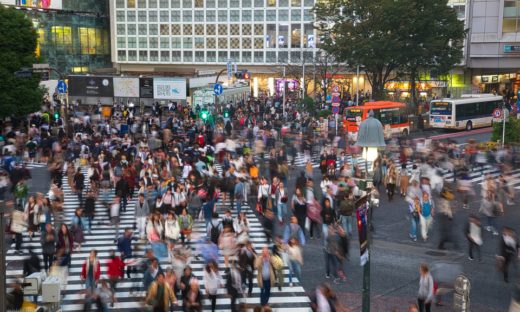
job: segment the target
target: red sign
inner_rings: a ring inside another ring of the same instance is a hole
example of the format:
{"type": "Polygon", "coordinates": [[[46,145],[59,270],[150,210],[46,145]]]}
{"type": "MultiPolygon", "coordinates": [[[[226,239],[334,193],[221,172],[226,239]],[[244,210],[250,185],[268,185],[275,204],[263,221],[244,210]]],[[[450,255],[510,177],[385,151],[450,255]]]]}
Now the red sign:
{"type": "Polygon", "coordinates": [[[495,108],[493,111],[493,117],[496,118],[501,118],[502,116],[502,110],[499,108],[495,108]]]}

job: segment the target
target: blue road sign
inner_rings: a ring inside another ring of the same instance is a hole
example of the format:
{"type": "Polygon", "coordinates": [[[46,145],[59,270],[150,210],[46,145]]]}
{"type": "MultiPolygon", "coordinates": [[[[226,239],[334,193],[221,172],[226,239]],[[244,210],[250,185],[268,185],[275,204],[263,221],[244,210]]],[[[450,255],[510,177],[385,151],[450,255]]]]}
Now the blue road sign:
{"type": "Polygon", "coordinates": [[[223,88],[221,84],[218,83],[214,85],[214,94],[217,96],[221,95],[223,92],[223,88]]]}
{"type": "Polygon", "coordinates": [[[334,114],[338,114],[340,109],[339,110],[339,106],[333,106],[332,109],[332,113],[334,114]]]}
{"type": "Polygon", "coordinates": [[[67,92],[67,85],[64,80],[59,80],[57,85],[58,93],[63,94],[67,92]]]}

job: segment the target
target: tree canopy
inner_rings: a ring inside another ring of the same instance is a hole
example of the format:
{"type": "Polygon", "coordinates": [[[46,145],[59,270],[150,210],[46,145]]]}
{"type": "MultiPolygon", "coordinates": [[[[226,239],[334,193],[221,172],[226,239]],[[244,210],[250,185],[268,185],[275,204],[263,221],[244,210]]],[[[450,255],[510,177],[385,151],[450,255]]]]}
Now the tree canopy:
{"type": "Polygon", "coordinates": [[[25,17],[24,13],[12,8],[6,8],[0,5],[0,113],[0,118],[11,116],[21,117],[39,110],[43,101],[44,90],[39,86],[40,76],[36,75],[26,78],[17,78],[14,73],[24,67],[31,68],[33,63],[37,61],[35,54],[37,42],[37,35],[33,27],[31,20],[25,17]]]}
{"type": "Polygon", "coordinates": [[[321,48],[336,56],[339,60],[348,64],[352,67],[359,65],[363,68],[373,89],[373,96],[377,99],[382,97],[385,83],[395,78],[398,71],[404,71],[415,79],[420,71],[433,71],[439,74],[445,73],[462,60],[463,40],[465,36],[464,23],[458,20],[455,11],[447,5],[447,0],[380,0],[376,1],[356,0],[328,0],[319,2],[314,6],[321,35],[321,48]]]}

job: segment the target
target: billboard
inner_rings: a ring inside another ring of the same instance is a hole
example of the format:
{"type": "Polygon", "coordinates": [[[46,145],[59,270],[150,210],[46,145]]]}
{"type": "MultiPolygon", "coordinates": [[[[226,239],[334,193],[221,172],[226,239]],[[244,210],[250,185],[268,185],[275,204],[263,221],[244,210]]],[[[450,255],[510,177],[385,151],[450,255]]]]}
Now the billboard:
{"type": "Polygon", "coordinates": [[[140,98],[153,98],[154,94],[153,89],[153,78],[141,78],[139,79],[140,91],[140,98]]]}
{"type": "Polygon", "coordinates": [[[154,99],[162,99],[169,100],[167,99],[176,100],[186,100],[186,78],[153,78],[154,99]]]}
{"type": "Polygon", "coordinates": [[[114,97],[113,81],[113,77],[86,76],[69,76],[68,81],[68,90],[69,96],[76,96],[99,97],[114,97]]]}
{"type": "Polygon", "coordinates": [[[61,10],[63,6],[62,5],[62,0],[1,0],[0,3],[9,5],[13,5],[21,7],[39,8],[44,9],[52,9],[61,10]]]}
{"type": "Polygon", "coordinates": [[[114,97],[118,97],[137,98],[139,97],[139,78],[113,78],[114,90],[114,97]]]}

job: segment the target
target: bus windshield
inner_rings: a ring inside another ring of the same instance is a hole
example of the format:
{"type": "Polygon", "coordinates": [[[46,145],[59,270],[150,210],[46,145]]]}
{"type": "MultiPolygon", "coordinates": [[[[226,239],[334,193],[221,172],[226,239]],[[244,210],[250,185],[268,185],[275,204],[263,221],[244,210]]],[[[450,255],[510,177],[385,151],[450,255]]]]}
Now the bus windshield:
{"type": "Polygon", "coordinates": [[[430,114],[433,115],[451,115],[452,113],[452,104],[449,102],[431,102],[430,107],[430,114]]]}
{"type": "Polygon", "coordinates": [[[348,109],[346,113],[346,120],[352,122],[356,122],[356,118],[358,117],[361,118],[363,113],[364,112],[360,109],[348,109]]]}

